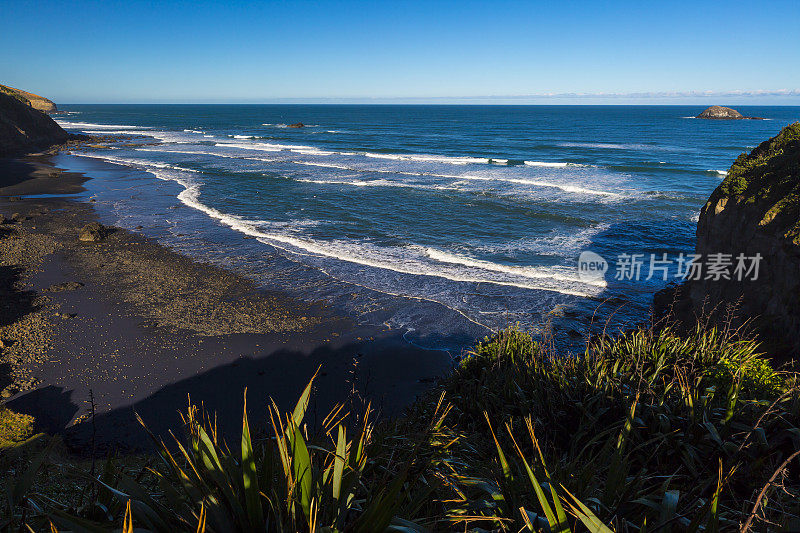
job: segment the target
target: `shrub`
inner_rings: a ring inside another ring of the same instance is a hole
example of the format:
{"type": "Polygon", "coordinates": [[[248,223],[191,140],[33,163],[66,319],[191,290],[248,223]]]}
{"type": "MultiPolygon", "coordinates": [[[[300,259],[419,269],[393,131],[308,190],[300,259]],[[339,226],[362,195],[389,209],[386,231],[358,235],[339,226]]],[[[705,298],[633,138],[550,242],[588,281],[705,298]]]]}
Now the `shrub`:
{"type": "Polygon", "coordinates": [[[98,531],[112,527],[143,527],[158,531],[423,531],[669,531],[715,531],[739,529],[790,529],[800,523],[800,482],[796,471],[800,447],[800,399],[794,374],[776,372],[751,341],[728,331],[700,327],[682,336],[669,329],[638,329],[615,337],[599,336],[581,354],[558,354],[514,326],[480,342],[434,392],[416,402],[403,417],[374,426],[368,406],[363,413],[347,413],[335,407],[316,432],[303,422],[312,387],[310,382],[293,411],[282,415],[274,404],[270,409],[270,435],[252,437],[245,410],[241,435],[230,448],[215,424],[191,405],[185,416],[186,437],[168,446],[156,437],[159,465],[131,476],[110,461],[98,476],[76,471],[93,489],[91,502],[76,509],[40,497],[32,485],[41,457],[11,487],[11,526],[46,528],[49,521],[69,530],[98,531]]]}
{"type": "MultiPolygon", "coordinates": [[[[591,341],[584,354],[552,354],[514,327],[480,343],[443,385],[452,404],[451,427],[467,445],[453,449],[452,464],[467,465],[458,474],[477,490],[448,493],[444,513],[469,518],[471,523],[485,522],[496,528],[514,531],[528,527],[533,516],[547,521],[548,509],[538,492],[531,490],[531,474],[540,481],[553,511],[554,498],[564,498],[585,518],[589,513],[618,530],[637,531],[653,524],[667,524],[681,530],[699,527],[733,527],[746,519],[762,486],[790,454],[800,447],[800,402],[791,378],[774,371],[752,341],[712,328],[699,327],[683,337],[668,329],[639,329],[614,337],[600,337],[591,341]],[[494,439],[486,436],[490,425],[507,429],[494,439]],[[486,462],[490,449],[497,448],[498,461],[491,467],[486,462]],[[517,450],[517,462],[499,450],[517,450]],[[531,452],[542,460],[524,462],[531,452]]],[[[800,506],[795,498],[800,487],[795,478],[758,505],[759,517],[785,525],[798,516],[800,506]]],[[[584,527],[584,519],[574,512],[569,527],[584,527]]]]}

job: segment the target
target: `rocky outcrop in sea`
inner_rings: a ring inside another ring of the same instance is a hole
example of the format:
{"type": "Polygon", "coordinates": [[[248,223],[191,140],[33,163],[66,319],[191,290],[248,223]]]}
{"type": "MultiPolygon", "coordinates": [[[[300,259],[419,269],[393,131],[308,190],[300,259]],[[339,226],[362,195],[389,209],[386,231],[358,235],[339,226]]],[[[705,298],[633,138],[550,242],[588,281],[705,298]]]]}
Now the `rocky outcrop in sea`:
{"type": "Polygon", "coordinates": [[[705,119],[728,120],[764,120],[760,117],[753,117],[745,116],[732,108],[720,106],[711,106],[698,115],[696,118],[705,119]]]}

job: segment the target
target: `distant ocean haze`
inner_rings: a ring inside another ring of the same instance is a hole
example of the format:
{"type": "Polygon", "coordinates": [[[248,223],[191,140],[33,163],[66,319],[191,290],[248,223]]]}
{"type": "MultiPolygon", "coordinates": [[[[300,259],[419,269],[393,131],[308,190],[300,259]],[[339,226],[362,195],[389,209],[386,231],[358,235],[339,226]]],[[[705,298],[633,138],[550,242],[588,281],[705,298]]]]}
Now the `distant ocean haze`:
{"type": "Polygon", "coordinates": [[[324,299],[360,320],[408,328],[410,341],[450,348],[513,321],[535,330],[547,322],[577,338],[589,322],[609,319],[619,326],[645,317],[654,292],[664,286],[663,280],[614,280],[614,258],[623,253],[674,255],[693,252],[697,213],[737,156],[800,117],[800,107],[739,107],[744,114],[767,117],[765,121],[707,121],[688,119],[702,110],[698,107],[556,106],[140,105],[67,105],[57,119],[68,130],[123,136],[132,143],[83,153],[63,164],[91,168],[96,178],[87,184],[106,220],[143,231],[188,253],[247,272],[266,287],[289,290],[309,299],[324,299]],[[588,249],[610,261],[605,278],[591,279],[577,275],[577,256],[588,249]],[[300,121],[307,127],[286,128],[300,121]]]}

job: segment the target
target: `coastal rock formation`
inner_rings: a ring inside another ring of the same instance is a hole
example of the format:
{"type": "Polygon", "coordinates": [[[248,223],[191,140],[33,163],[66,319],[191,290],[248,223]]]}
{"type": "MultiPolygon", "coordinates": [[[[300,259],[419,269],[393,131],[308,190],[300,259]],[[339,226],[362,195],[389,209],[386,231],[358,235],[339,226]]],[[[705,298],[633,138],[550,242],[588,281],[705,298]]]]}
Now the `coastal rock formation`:
{"type": "Polygon", "coordinates": [[[719,106],[711,106],[698,115],[696,118],[705,119],[730,120],[742,119],[763,120],[761,117],[748,117],[731,108],[719,106]]]}
{"type": "Polygon", "coordinates": [[[104,240],[110,233],[110,229],[97,222],[93,222],[88,224],[87,224],[80,229],[78,235],[78,240],[86,242],[98,242],[104,240]]]}
{"type": "Polygon", "coordinates": [[[20,100],[26,102],[31,107],[39,111],[50,113],[57,111],[56,104],[48,99],[45,98],[38,95],[3,85],[0,85],[0,91],[15,97],[20,100]]]}
{"type": "Polygon", "coordinates": [[[286,126],[289,128],[302,128],[306,126],[302,123],[296,123],[286,126]]]}
{"type": "MultiPolygon", "coordinates": [[[[688,294],[695,312],[729,304],[738,306],[738,314],[753,321],[769,340],[779,339],[795,356],[800,348],[800,122],[786,127],[776,136],[762,143],[748,154],[741,154],[732,165],[725,180],[718,186],[702,209],[698,222],[696,251],[706,265],[712,254],[731,254],[724,259],[732,261],[730,279],[705,279],[689,281],[688,294]],[[740,282],[734,269],[740,254],[750,259],[760,254],[757,279],[753,280],[753,271],[740,282]]],[[[706,270],[702,277],[709,277],[706,270]]]]}
{"type": "Polygon", "coordinates": [[[70,138],[69,134],[65,131],[46,114],[33,108],[24,101],[7,93],[0,91],[0,157],[8,157],[41,150],[53,145],[65,142],[70,138]]]}

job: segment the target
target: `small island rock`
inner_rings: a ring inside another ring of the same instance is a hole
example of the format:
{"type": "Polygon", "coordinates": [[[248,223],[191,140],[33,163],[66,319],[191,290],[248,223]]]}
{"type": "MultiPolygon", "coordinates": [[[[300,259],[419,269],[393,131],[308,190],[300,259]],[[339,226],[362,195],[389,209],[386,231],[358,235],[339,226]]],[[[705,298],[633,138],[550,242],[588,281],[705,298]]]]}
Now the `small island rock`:
{"type": "Polygon", "coordinates": [[[711,106],[698,115],[696,118],[705,119],[730,120],[752,119],[755,120],[764,120],[759,117],[748,117],[731,108],[720,106],[711,106]]]}
{"type": "Polygon", "coordinates": [[[286,126],[289,128],[302,128],[306,126],[302,123],[296,123],[286,126]]]}

